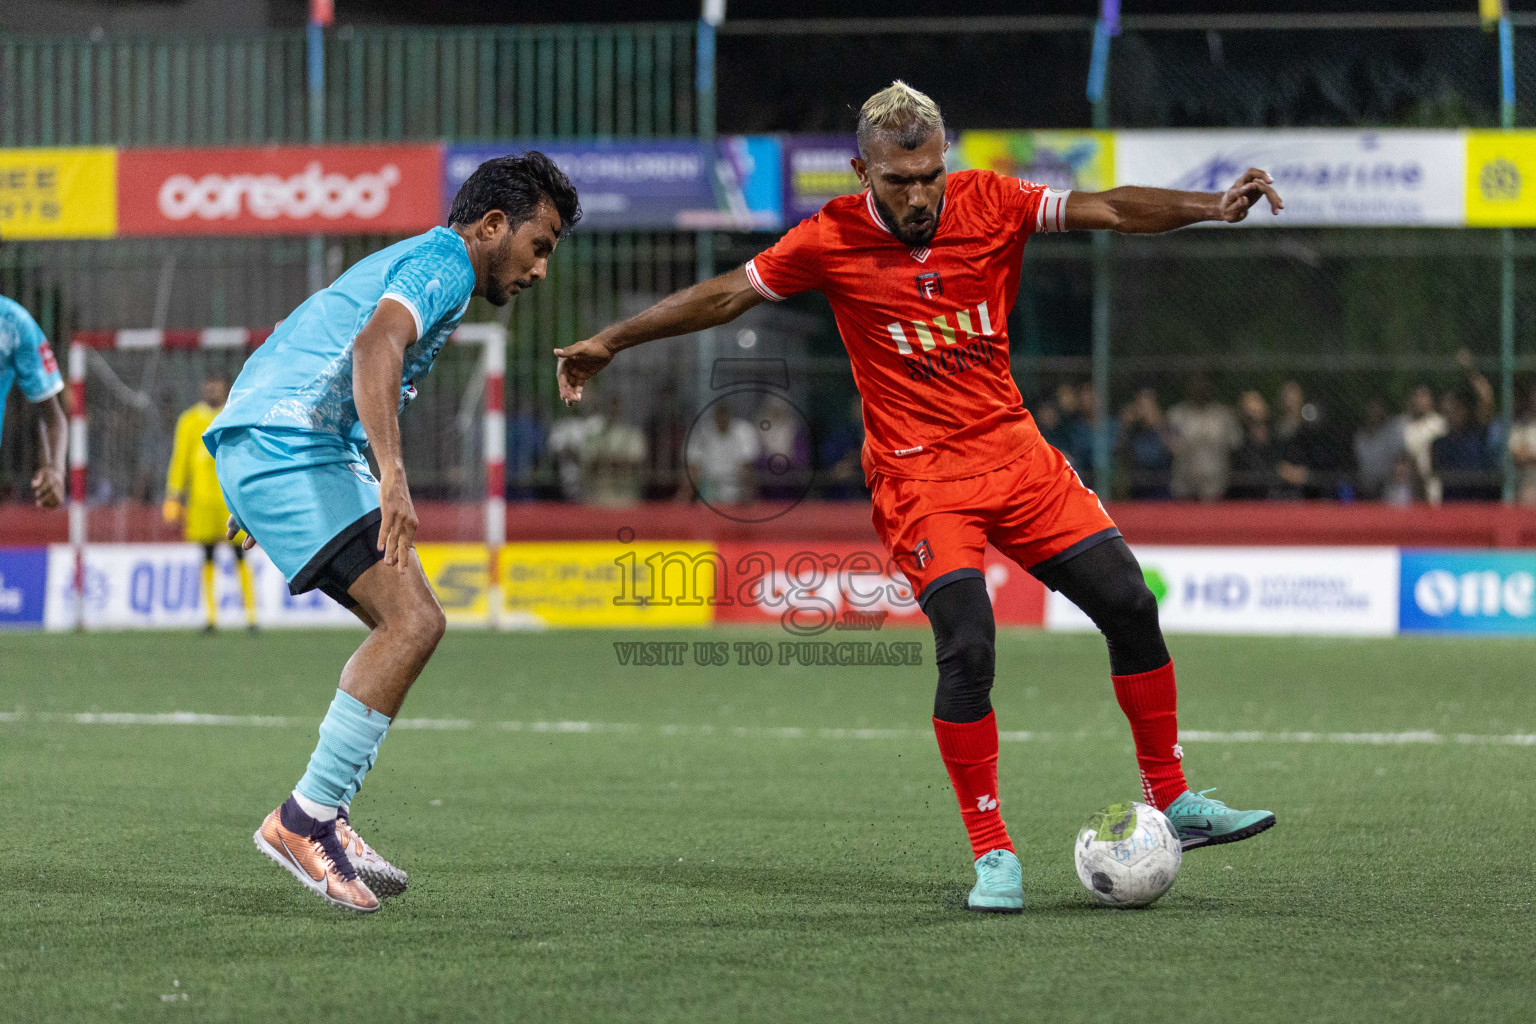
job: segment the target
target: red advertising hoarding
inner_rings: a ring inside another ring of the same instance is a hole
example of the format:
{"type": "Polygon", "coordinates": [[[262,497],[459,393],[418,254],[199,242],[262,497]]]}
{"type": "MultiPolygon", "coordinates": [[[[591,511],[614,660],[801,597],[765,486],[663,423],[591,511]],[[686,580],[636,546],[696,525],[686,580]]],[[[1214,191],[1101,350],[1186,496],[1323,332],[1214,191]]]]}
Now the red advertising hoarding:
{"type": "Polygon", "coordinates": [[[420,232],[440,223],[442,155],[437,145],[390,145],[380,146],[283,147],[122,150],[118,158],[118,211],[120,235],[189,235],[399,234],[420,232]]]}
{"type": "MultiPolygon", "coordinates": [[[[874,631],[893,626],[928,626],[928,621],[919,608],[908,583],[879,546],[845,542],[726,542],[717,545],[725,566],[725,586],[716,591],[715,622],[777,624],[797,635],[874,631]]],[[[986,552],[984,575],[998,625],[1043,625],[1046,588],[1027,572],[989,547],[986,552]]]]}

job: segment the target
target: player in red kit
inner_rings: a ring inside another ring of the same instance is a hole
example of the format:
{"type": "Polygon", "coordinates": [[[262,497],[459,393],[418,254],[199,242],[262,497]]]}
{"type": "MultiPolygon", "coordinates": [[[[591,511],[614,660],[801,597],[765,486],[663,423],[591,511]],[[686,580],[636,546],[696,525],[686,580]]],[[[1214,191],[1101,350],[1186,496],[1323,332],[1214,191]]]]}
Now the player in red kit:
{"type": "Polygon", "coordinates": [[[873,496],[875,529],[910,582],[933,627],[939,676],[933,724],[972,845],[978,879],[966,905],[978,911],[1019,912],[1023,905],[1021,869],[1002,819],[997,788],[998,731],[990,700],[994,671],[995,625],[983,575],[983,552],[988,542],[1088,613],[1107,639],[1115,694],[1130,723],[1145,799],[1168,815],[1186,849],[1248,838],[1275,824],[1269,811],[1240,811],[1188,790],[1177,740],[1175,680],[1153,596],[1112,519],[1058,451],[1043,440],[1011,377],[1006,322],[1018,291],[1023,247],[1034,233],[1097,228],[1136,233],[1163,232],[1201,221],[1241,221],[1261,198],[1278,214],[1282,205],[1267,173],[1253,168],[1219,195],[1127,186],[1096,193],[1062,191],[987,171],[946,172],[944,123],[934,101],[899,81],[867,100],[858,122],[859,158],[852,163],[866,191],[833,200],[741,268],[676,293],[636,316],[557,353],[560,392],[567,403],[580,400],[584,383],[626,347],[724,324],[760,302],[815,289],[830,301],[862,397],[866,435],[862,461],[873,496]]]}

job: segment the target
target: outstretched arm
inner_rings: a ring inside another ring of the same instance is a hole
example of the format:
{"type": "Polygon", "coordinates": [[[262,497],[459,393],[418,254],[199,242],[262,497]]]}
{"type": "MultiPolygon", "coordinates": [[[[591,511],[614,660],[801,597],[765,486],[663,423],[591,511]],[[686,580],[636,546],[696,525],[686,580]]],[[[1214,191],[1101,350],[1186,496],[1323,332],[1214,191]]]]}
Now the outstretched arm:
{"type": "Polygon", "coordinates": [[[1112,230],[1124,233],[1155,233],[1168,231],[1203,221],[1240,222],[1261,198],[1267,198],[1273,214],[1280,214],[1283,204],[1268,173],[1259,169],[1248,169],[1225,193],[1206,193],[1134,186],[1123,186],[1096,193],[1072,192],[1066,202],[1065,225],[1068,230],[1112,230]]]}
{"type": "Polygon", "coordinates": [[[558,357],[557,377],[561,398],[569,405],[580,401],[585,383],[609,363],[618,352],[649,341],[691,333],[727,323],[765,299],[751,286],[744,266],[734,270],[674,293],[633,317],[608,327],[591,338],[553,352],[558,357]]]}

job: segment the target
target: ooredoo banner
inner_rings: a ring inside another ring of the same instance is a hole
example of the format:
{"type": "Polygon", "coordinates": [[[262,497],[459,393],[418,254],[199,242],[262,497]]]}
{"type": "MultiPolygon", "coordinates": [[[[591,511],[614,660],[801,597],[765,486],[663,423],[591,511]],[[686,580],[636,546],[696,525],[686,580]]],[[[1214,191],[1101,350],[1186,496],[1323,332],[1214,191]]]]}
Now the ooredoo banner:
{"type": "Polygon", "coordinates": [[[1219,130],[1128,130],[1114,133],[1114,172],[1117,185],[1139,185],[1208,192],[1225,190],[1241,173],[1254,166],[1269,171],[1285,204],[1284,216],[1271,217],[1266,205],[1247,218],[1245,225],[1287,227],[1333,225],[1412,226],[1461,226],[1465,221],[1466,136],[1456,131],[1219,130]]]}
{"type": "Polygon", "coordinates": [[[433,145],[389,146],[290,147],[124,150],[118,156],[118,222],[121,235],[189,235],[414,233],[439,224],[442,165],[441,147],[433,145]]]}
{"type": "MultiPolygon", "coordinates": [[[[1397,548],[1257,547],[1135,547],[1149,587],[1157,598],[1161,623],[1166,632],[1195,633],[1374,636],[1392,636],[1398,628],[1399,558],[1397,548]]],[[[1093,623],[1068,600],[1053,591],[1047,599],[1046,625],[1053,630],[1089,630],[1093,623]]]]}

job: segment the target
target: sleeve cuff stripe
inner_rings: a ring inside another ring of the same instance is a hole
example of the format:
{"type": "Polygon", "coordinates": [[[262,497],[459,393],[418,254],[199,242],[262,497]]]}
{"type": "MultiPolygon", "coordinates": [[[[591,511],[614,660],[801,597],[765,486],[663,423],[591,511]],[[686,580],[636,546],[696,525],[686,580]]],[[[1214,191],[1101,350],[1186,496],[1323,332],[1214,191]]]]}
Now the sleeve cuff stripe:
{"type": "Polygon", "coordinates": [[[745,268],[749,282],[755,290],[771,301],[784,301],[785,297],[777,293],[766,285],[755,266],[755,260],[750,260],[745,264],[745,268]]]}
{"type": "Polygon", "coordinates": [[[1036,230],[1048,233],[1065,231],[1065,205],[1071,190],[1061,190],[1047,189],[1042,196],[1036,218],[1036,230]]]}
{"type": "Polygon", "coordinates": [[[416,305],[408,298],[398,293],[388,292],[381,296],[381,300],[386,299],[394,300],[406,308],[412,317],[416,328],[416,340],[420,340],[424,333],[424,326],[422,317],[416,305]]]}
{"type": "Polygon", "coordinates": [[[26,396],[31,403],[37,403],[42,402],[62,393],[64,389],[64,384],[61,378],[54,381],[39,394],[26,396]]]}

